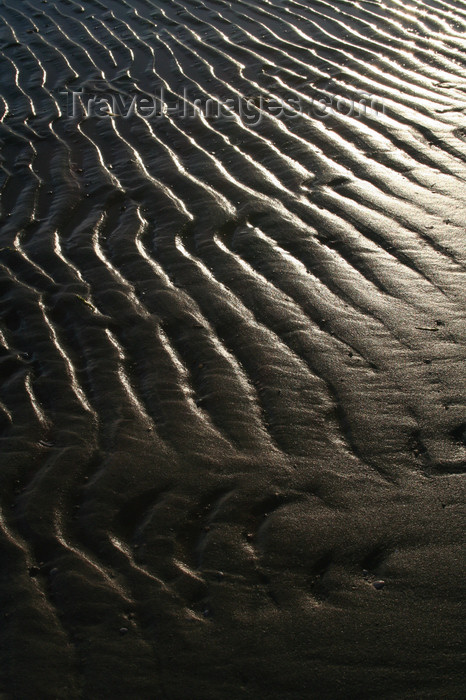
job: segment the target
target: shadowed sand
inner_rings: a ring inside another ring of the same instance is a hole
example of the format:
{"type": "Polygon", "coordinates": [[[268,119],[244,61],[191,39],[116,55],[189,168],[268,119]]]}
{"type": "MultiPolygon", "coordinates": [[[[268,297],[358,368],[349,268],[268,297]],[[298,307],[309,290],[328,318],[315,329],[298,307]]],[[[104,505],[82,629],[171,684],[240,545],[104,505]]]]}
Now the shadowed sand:
{"type": "Polygon", "coordinates": [[[306,1],[302,0],[110,0],[0,1],[0,281],[2,300],[0,323],[0,541],[1,559],[0,696],[6,698],[185,700],[391,698],[463,698],[461,655],[465,438],[464,305],[466,138],[466,3],[461,0],[306,1]],[[147,98],[163,89],[170,106],[180,100],[231,99],[259,118],[183,118],[174,110],[154,118],[68,114],[65,92],[147,98]],[[299,100],[301,113],[280,117],[269,108],[272,99],[299,100]],[[384,110],[352,111],[363,94],[377,99],[384,110]],[[336,107],[326,116],[314,112],[319,99],[336,107]]]}

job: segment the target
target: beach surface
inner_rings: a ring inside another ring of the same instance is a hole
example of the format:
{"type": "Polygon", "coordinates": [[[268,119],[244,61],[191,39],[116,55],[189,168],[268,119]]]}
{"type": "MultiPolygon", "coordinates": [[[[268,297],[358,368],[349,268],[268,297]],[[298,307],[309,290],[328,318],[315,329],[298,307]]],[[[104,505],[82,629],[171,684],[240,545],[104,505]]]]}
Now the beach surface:
{"type": "Polygon", "coordinates": [[[463,637],[465,412],[466,1],[460,0],[131,0],[0,0],[0,699],[269,700],[464,699],[463,637]]]}

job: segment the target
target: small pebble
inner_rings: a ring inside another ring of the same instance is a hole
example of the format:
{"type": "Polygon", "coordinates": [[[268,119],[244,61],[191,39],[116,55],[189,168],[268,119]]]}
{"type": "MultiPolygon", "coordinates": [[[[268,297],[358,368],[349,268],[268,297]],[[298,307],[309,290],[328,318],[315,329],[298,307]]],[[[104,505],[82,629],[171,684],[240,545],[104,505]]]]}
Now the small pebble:
{"type": "Polygon", "coordinates": [[[119,630],[120,634],[122,635],[126,635],[128,632],[128,628],[124,627],[121,627],[119,630]]]}
{"type": "Polygon", "coordinates": [[[380,590],[384,588],[385,584],[386,583],[382,580],[380,580],[373,582],[373,586],[376,590],[380,590]]]}

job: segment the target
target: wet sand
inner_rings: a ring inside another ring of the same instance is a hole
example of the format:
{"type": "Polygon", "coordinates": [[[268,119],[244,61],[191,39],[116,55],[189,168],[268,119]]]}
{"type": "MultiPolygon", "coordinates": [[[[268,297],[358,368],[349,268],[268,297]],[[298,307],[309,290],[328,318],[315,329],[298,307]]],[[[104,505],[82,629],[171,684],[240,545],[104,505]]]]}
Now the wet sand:
{"type": "Polygon", "coordinates": [[[0,1],[0,294],[0,496],[0,698],[184,700],[407,698],[462,698],[462,583],[464,575],[465,357],[466,4],[463,0],[353,1],[299,0],[110,0],[0,1]],[[83,110],[84,96],[148,99],[163,92],[169,109],[150,120],[139,114],[103,117],[83,110]],[[186,118],[173,105],[205,104],[210,97],[244,106],[245,115],[186,118]],[[275,99],[287,100],[288,114],[279,116],[270,106],[275,99]],[[70,94],[83,90],[76,114],[70,114],[70,94]]]}

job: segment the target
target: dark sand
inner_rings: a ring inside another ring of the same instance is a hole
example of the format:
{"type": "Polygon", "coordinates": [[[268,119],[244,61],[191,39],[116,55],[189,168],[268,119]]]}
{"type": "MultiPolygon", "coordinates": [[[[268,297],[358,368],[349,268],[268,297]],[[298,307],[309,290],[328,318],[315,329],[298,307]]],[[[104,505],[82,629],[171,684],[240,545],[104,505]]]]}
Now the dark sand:
{"type": "Polygon", "coordinates": [[[281,700],[371,698],[465,698],[462,670],[462,515],[465,454],[464,292],[466,175],[466,2],[462,0],[236,0],[82,0],[0,0],[1,265],[0,372],[1,484],[0,699],[281,700]],[[63,90],[141,98],[162,89],[172,104],[187,86],[190,100],[208,97],[266,99],[355,99],[363,91],[385,101],[385,114],[276,117],[264,102],[259,125],[244,119],[184,119],[172,112],[156,119],[67,116],[63,90]]]}

